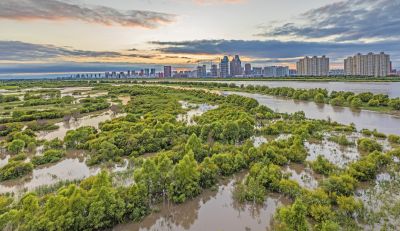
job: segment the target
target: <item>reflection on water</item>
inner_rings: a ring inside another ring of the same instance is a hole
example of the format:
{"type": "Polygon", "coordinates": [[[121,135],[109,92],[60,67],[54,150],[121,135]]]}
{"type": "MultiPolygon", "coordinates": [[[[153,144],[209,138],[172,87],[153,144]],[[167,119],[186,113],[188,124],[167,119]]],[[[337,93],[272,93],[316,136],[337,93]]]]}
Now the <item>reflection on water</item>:
{"type": "Polygon", "coordinates": [[[300,89],[307,89],[322,88],[326,89],[330,92],[335,91],[347,91],[357,93],[367,92],[371,92],[375,94],[386,94],[393,98],[400,97],[400,82],[316,82],[294,81],[212,81],[217,82],[234,83],[238,86],[242,85],[246,86],[251,85],[266,86],[274,88],[277,87],[288,87],[300,89]]]}
{"type": "Polygon", "coordinates": [[[226,182],[221,184],[216,192],[210,191],[205,192],[195,199],[179,205],[170,204],[166,202],[161,205],[160,212],[151,214],[142,221],[138,223],[125,224],[116,226],[113,230],[118,231],[139,230],[143,231],[148,230],[167,230],[182,231],[186,230],[197,231],[210,230],[233,231],[252,230],[256,231],[261,230],[271,230],[272,219],[276,209],[283,204],[290,203],[286,199],[282,198],[277,195],[270,195],[262,206],[245,205],[241,205],[234,201],[233,196],[234,184],[243,178],[243,173],[226,182]]]}
{"type": "Polygon", "coordinates": [[[124,114],[122,114],[114,115],[112,111],[108,111],[96,116],[92,115],[86,116],[79,118],[76,120],[72,119],[68,122],[60,122],[55,124],[59,126],[60,127],[56,130],[52,131],[42,131],[37,134],[38,139],[52,140],[53,139],[58,138],[62,140],[63,140],[68,130],[74,130],[81,127],[87,126],[91,126],[96,128],[97,129],[98,128],[100,123],[117,117],[124,116],[124,114]]]}
{"type": "MultiPolygon", "coordinates": [[[[353,162],[359,159],[360,155],[356,145],[348,146],[342,146],[334,142],[328,140],[328,136],[326,134],[322,141],[318,143],[311,143],[307,141],[304,144],[308,152],[307,161],[312,161],[316,160],[319,155],[323,156],[332,163],[340,167],[343,167],[349,163],[353,162]]],[[[353,135],[347,137],[350,141],[354,141],[356,144],[357,135],[353,135]]]]}
{"type": "Polygon", "coordinates": [[[315,189],[318,187],[318,183],[316,174],[314,174],[312,170],[308,168],[305,168],[304,165],[298,164],[289,164],[291,165],[287,166],[284,172],[290,174],[289,180],[290,179],[296,181],[301,186],[310,189],[315,189]]]}
{"type": "Polygon", "coordinates": [[[32,174],[28,177],[21,179],[8,181],[0,183],[0,193],[14,192],[15,193],[22,192],[26,189],[30,191],[40,186],[49,185],[55,184],[60,181],[71,180],[78,180],[86,178],[90,176],[98,174],[101,169],[97,167],[93,168],[88,167],[85,163],[85,159],[75,158],[71,158],[69,159],[65,159],[53,165],[45,166],[41,168],[34,169],[32,174]]]}
{"type": "Polygon", "coordinates": [[[325,119],[329,118],[342,124],[348,125],[354,123],[359,130],[366,128],[371,130],[376,129],[381,132],[388,134],[396,134],[400,135],[400,117],[366,110],[359,110],[355,111],[346,107],[337,107],[330,105],[319,105],[313,102],[299,101],[264,95],[239,92],[223,92],[226,94],[236,94],[256,99],[260,104],[265,105],[278,112],[285,113],[292,113],[300,111],[304,111],[307,118],[318,119],[325,119]]]}
{"type": "Polygon", "coordinates": [[[185,101],[179,101],[179,102],[182,106],[183,109],[191,109],[185,114],[181,114],[177,116],[177,121],[185,122],[189,125],[195,125],[195,121],[193,120],[195,116],[200,116],[206,112],[210,110],[216,109],[219,106],[215,106],[207,104],[195,104],[189,103],[185,101]]]}
{"type": "Polygon", "coordinates": [[[254,147],[258,148],[259,147],[263,144],[268,142],[268,141],[265,137],[261,136],[255,136],[251,137],[251,139],[253,142],[254,147]]]}

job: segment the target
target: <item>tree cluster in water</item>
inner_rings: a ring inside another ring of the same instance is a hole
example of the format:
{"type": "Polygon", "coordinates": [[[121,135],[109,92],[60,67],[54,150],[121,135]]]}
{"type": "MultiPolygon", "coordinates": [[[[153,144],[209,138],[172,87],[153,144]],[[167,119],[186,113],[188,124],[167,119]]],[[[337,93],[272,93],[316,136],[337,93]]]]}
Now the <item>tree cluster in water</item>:
{"type": "MultiPolygon", "coordinates": [[[[100,124],[99,129],[84,127],[69,131],[63,140],[57,139],[45,142],[38,140],[31,129],[22,130],[20,126],[8,124],[0,132],[6,139],[3,143],[12,157],[8,164],[0,169],[0,181],[21,177],[32,172],[34,167],[61,160],[69,149],[86,149],[88,166],[122,162],[125,157],[134,160],[133,183],[126,185],[116,185],[112,174],[105,170],[99,174],[75,183],[68,184],[43,195],[33,192],[27,193],[20,199],[14,200],[11,195],[0,196],[0,228],[23,230],[95,230],[108,228],[127,220],[138,221],[150,213],[157,204],[166,199],[174,203],[182,203],[197,196],[205,189],[214,187],[220,179],[248,169],[248,174],[243,182],[236,185],[235,198],[242,202],[263,203],[268,193],[279,193],[290,199],[294,203],[278,210],[275,216],[274,230],[358,230],[365,216],[362,202],[353,196],[360,183],[373,181],[378,173],[386,167],[396,164],[395,159],[400,157],[399,148],[384,153],[381,145],[371,138],[359,138],[357,146],[363,154],[360,159],[341,168],[321,156],[310,162],[305,161],[308,155],[304,142],[310,139],[321,140],[325,132],[351,133],[355,131],[354,126],[345,126],[330,121],[305,119],[304,113],[284,114],[276,113],[252,99],[236,95],[222,96],[199,90],[188,90],[151,86],[118,87],[103,85],[99,87],[112,96],[127,94],[133,99],[123,108],[128,115],[100,124]],[[317,173],[324,177],[317,189],[304,188],[282,171],[283,167],[293,163],[308,165],[317,173]],[[177,115],[187,112],[180,105],[179,100],[220,106],[194,118],[196,124],[190,125],[177,121],[177,115]],[[250,138],[256,135],[274,135],[290,134],[290,138],[274,140],[255,148],[250,138]],[[26,152],[43,143],[44,149],[43,154],[26,161],[26,152]],[[140,158],[145,155],[154,153],[152,157],[140,158]]],[[[82,102],[88,110],[103,108],[101,99],[87,99],[82,102]]],[[[324,90],[309,91],[307,96],[313,98],[322,93],[325,101],[329,97],[324,90]]],[[[355,145],[342,136],[332,138],[342,145],[355,145]]],[[[390,136],[389,142],[400,143],[399,136],[390,136]]],[[[342,97],[342,92],[333,98],[342,97]]],[[[362,102],[367,101],[359,96],[362,102]]]]}

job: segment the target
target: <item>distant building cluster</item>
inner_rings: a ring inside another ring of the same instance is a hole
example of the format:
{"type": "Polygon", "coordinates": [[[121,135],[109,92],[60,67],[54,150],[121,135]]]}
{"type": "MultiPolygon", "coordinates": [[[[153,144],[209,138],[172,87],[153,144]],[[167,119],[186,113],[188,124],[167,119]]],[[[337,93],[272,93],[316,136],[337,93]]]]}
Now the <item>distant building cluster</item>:
{"type": "Polygon", "coordinates": [[[130,70],[129,70],[126,72],[105,72],[105,78],[125,78],[144,77],[155,78],[160,76],[161,73],[156,73],[156,69],[154,68],[148,69],[150,68],[146,68],[138,71],[130,70]]]}
{"type": "Polygon", "coordinates": [[[358,54],[352,57],[348,57],[344,62],[344,71],[346,75],[357,76],[365,76],[386,77],[392,73],[391,67],[390,56],[382,52],[379,54],[368,53],[367,55],[358,54]]]}
{"type": "Polygon", "coordinates": [[[217,78],[240,77],[286,77],[292,75],[296,75],[296,70],[290,70],[288,66],[278,66],[256,67],[252,67],[250,63],[247,63],[243,66],[239,55],[235,55],[230,61],[228,56],[224,56],[220,61],[219,65],[214,63],[210,65],[208,70],[206,65],[198,65],[195,70],[191,71],[187,71],[171,72],[171,66],[164,66],[164,77],[169,78],[167,77],[185,78],[183,77],[192,78],[203,78],[210,77],[217,78]],[[170,77],[169,73],[173,73],[170,77]]]}
{"type": "MultiPolygon", "coordinates": [[[[138,71],[116,72],[105,72],[104,78],[205,78],[209,77],[214,78],[245,77],[266,77],[313,76],[366,76],[383,77],[400,75],[400,71],[392,69],[392,65],[390,60],[390,56],[382,52],[379,54],[369,53],[365,55],[360,54],[344,59],[344,69],[330,69],[330,59],[325,56],[317,57],[319,56],[307,57],[301,58],[296,64],[296,69],[291,69],[287,66],[264,66],[252,67],[252,64],[246,63],[243,65],[239,55],[235,55],[231,60],[228,56],[224,56],[219,63],[212,63],[208,66],[204,64],[198,65],[195,69],[178,71],[174,70],[172,66],[164,66],[161,72],[156,72],[156,68],[145,68],[138,71]]],[[[75,78],[99,78],[104,76],[96,75],[81,74],[75,78]]]]}

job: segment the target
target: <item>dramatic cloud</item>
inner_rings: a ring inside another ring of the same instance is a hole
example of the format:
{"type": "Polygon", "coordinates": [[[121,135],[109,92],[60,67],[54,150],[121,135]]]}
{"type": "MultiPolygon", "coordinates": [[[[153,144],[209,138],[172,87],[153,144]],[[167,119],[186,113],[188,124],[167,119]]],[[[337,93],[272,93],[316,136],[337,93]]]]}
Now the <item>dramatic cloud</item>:
{"type": "Polygon", "coordinates": [[[60,47],[52,45],[46,45],[26,43],[18,41],[0,41],[0,61],[42,61],[50,59],[66,58],[116,58],[125,57],[136,58],[149,59],[156,58],[158,55],[146,54],[124,54],[119,52],[111,51],[94,51],[80,50],[74,49],[67,47],[60,47]]]}
{"type": "Polygon", "coordinates": [[[51,20],[55,21],[60,20],[80,20],[90,23],[94,23],[106,25],[117,25],[129,27],[137,27],[154,28],[163,23],[169,23],[173,21],[175,16],[170,14],[161,13],[149,11],[129,10],[131,11],[121,11],[113,8],[101,6],[88,6],[75,4],[58,0],[0,0],[0,18],[14,20],[51,20]]]}
{"type": "MultiPolygon", "coordinates": [[[[324,54],[329,56],[334,59],[337,59],[360,52],[366,53],[367,52],[394,51],[400,50],[400,43],[393,41],[385,41],[369,43],[365,43],[361,42],[357,43],[314,42],[294,41],[284,41],[270,40],[266,41],[256,40],[251,41],[241,40],[196,40],[198,41],[164,42],[156,41],[150,43],[160,46],[157,50],[165,53],[184,54],[210,54],[214,55],[218,54],[222,55],[225,54],[229,55],[238,54],[250,57],[257,58],[279,59],[286,58],[294,58],[303,56],[322,55],[324,54]]],[[[400,54],[395,54],[392,58],[395,60],[400,61],[398,55],[400,54]]]]}
{"type": "Polygon", "coordinates": [[[27,43],[16,41],[0,41],[0,60],[28,61],[37,60],[49,59],[53,58],[66,57],[64,56],[71,57],[117,57],[121,55],[119,52],[102,52],[92,51],[78,50],[72,49],[65,47],[59,47],[51,45],[44,45],[27,43]]]}
{"type": "Polygon", "coordinates": [[[271,38],[278,36],[286,36],[298,38],[303,38],[326,39],[334,41],[358,41],[400,39],[400,18],[398,15],[400,11],[400,0],[347,0],[341,2],[330,4],[323,7],[308,11],[302,15],[297,21],[302,21],[302,23],[293,23],[291,22],[281,25],[270,27],[264,27],[265,31],[259,35],[271,38]]]}

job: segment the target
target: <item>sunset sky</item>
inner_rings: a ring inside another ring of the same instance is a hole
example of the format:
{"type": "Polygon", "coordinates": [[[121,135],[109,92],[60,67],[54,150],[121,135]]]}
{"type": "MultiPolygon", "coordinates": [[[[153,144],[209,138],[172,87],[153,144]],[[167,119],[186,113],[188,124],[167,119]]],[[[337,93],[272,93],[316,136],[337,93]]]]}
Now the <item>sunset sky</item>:
{"type": "Polygon", "coordinates": [[[342,58],[357,53],[378,52],[383,51],[390,54],[395,67],[400,67],[400,0],[244,0],[0,0],[0,72],[61,71],[87,70],[94,71],[99,70],[99,66],[105,67],[158,65],[171,64],[177,67],[189,68],[200,63],[218,62],[220,56],[239,54],[245,62],[250,62],[257,67],[272,64],[293,65],[298,58],[307,55],[326,55],[331,58],[332,68],[342,68],[342,58]]]}

